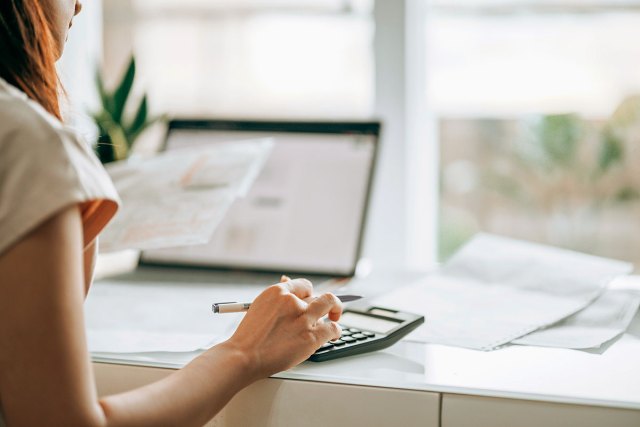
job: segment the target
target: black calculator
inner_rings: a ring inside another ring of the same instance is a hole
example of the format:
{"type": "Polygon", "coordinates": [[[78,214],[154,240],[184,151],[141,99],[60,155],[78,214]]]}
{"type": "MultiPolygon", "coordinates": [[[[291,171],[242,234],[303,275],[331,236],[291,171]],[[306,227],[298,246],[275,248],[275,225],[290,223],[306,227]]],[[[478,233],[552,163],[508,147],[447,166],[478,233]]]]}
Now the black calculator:
{"type": "Polygon", "coordinates": [[[361,310],[345,309],[339,323],[342,328],[342,334],[340,338],[323,344],[308,360],[318,362],[384,349],[394,344],[419,326],[425,322],[424,316],[390,309],[372,306],[361,310]]]}

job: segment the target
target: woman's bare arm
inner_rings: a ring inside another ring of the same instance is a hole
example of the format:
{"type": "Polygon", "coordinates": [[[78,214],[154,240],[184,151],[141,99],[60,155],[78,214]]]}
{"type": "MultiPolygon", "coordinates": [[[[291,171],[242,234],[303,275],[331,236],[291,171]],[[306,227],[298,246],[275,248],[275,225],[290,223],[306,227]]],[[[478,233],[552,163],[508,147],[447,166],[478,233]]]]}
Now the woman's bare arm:
{"type": "Polygon", "coordinates": [[[70,207],[51,218],[0,256],[0,394],[3,412],[8,425],[23,426],[40,425],[91,426],[201,425],[216,414],[238,391],[257,379],[294,365],[307,358],[322,342],[340,335],[336,323],[317,322],[325,314],[338,321],[342,307],[335,297],[329,294],[308,304],[300,299],[312,295],[309,282],[299,280],[270,287],[258,297],[232,339],[204,353],[183,369],[158,382],[142,388],[98,400],[84,332],[83,304],[85,295],[81,221],[78,207],[70,207]]]}
{"type": "Polygon", "coordinates": [[[44,422],[54,425],[99,425],[102,420],[94,387],[83,328],[84,275],[81,261],[83,257],[82,245],[83,239],[80,215],[77,207],[70,207],[47,221],[12,247],[0,257],[0,348],[0,393],[4,415],[9,425],[38,425],[44,422]]]}
{"type": "Polygon", "coordinates": [[[90,285],[93,278],[96,260],[97,253],[96,241],[94,240],[88,247],[84,249],[83,258],[84,275],[85,293],[85,297],[89,290],[90,285]]]}

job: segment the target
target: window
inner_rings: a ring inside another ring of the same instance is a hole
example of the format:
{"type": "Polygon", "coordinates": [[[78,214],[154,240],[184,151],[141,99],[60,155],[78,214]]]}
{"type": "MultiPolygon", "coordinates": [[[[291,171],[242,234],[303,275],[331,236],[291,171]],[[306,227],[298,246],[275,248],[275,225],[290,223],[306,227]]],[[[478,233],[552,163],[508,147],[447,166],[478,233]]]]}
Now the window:
{"type": "Polygon", "coordinates": [[[634,42],[640,37],[640,1],[574,0],[468,0],[456,3],[442,0],[432,4],[429,34],[431,71],[429,77],[431,101],[439,120],[441,160],[440,254],[445,258],[475,231],[484,230],[632,261],[640,259],[640,181],[638,143],[640,124],[640,102],[632,96],[640,92],[640,43],[634,42]]]}
{"type": "Polygon", "coordinates": [[[105,2],[106,20],[105,64],[109,76],[116,75],[124,62],[122,44],[131,44],[123,52],[134,50],[146,89],[151,93],[151,105],[155,110],[183,116],[263,117],[350,118],[365,117],[371,114],[373,99],[373,38],[372,1],[308,0],[304,1],[264,0],[131,0],[105,2]]]}

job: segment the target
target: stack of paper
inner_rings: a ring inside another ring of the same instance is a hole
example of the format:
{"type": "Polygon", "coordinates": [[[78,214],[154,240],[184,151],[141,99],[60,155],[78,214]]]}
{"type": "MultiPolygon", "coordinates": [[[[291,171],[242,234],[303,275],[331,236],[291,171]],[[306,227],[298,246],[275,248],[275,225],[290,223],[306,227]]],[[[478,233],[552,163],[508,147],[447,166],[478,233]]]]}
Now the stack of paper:
{"type": "Polygon", "coordinates": [[[599,299],[609,281],[617,276],[628,273],[633,269],[630,264],[535,244],[483,234],[476,237],[455,255],[438,273],[420,282],[374,299],[373,304],[424,314],[427,323],[409,337],[414,340],[458,346],[482,350],[491,350],[520,338],[521,343],[581,348],[585,345],[599,345],[625,329],[638,306],[636,297],[606,294],[599,299]],[[555,325],[564,319],[566,323],[556,326],[563,329],[541,331],[526,337],[533,332],[555,325]],[[597,331],[593,329],[593,322],[604,322],[597,331]],[[597,304],[576,315],[597,300],[597,304]]]}
{"type": "Polygon", "coordinates": [[[516,344],[579,349],[586,349],[597,348],[626,330],[636,313],[640,302],[640,296],[627,291],[607,290],[588,307],[552,326],[532,333],[513,341],[516,344]]]}
{"type": "Polygon", "coordinates": [[[120,210],[112,222],[101,235],[100,246],[102,252],[130,249],[144,249],[163,248],[207,243],[228,209],[237,197],[245,195],[265,163],[272,146],[270,138],[259,140],[217,144],[213,147],[180,150],[163,153],[151,159],[124,161],[108,165],[107,170],[112,178],[123,202],[120,210]]]}

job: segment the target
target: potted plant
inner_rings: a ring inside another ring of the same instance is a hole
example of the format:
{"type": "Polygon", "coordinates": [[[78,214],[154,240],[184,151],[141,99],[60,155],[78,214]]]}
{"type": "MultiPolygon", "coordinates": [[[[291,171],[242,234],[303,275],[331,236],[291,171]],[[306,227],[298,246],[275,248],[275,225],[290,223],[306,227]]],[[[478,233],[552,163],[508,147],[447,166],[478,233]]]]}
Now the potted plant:
{"type": "Polygon", "coordinates": [[[147,96],[145,92],[134,109],[128,105],[134,102],[130,97],[134,83],[136,72],[136,64],[135,59],[132,55],[126,70],[113,91],[106,90],[102,73],[98,70],[96,74],[96,83],[101,103],[101,109],[91,114],[99,130],[99,137],[95,149],[98,157],[104,164],[120,160],[126,159],[129,155],[137,138],[150,126],[159,121],[163,121],[164,117],[149,118],[147,96]],[[130,110],[134,114],[128,114],[130,110]]]}

